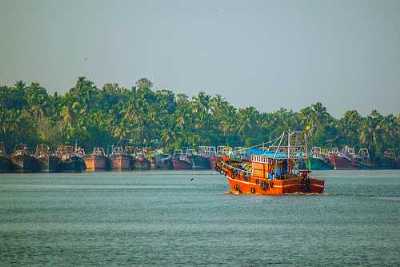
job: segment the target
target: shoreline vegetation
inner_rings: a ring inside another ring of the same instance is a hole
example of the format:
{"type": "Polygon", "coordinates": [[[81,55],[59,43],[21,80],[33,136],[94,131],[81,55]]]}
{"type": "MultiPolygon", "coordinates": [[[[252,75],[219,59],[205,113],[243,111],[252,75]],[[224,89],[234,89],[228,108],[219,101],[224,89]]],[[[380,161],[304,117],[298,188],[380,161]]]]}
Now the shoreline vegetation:
{"type": "Polygon", "coordinates": [[[168,154],[175,150],[189,147],[226,145],[233,147],[246,147],[276,138],[281,133],[290,129],[303,131],[307,135],[310,148],[314,146],[329,149],[352,147],[357,151],[367,149],[371,160],[378,163],[388,157],[398,158],[400,151],[400,114],[396,115],[390,114],[385,116],[374,110],[366,117],[353,110],[348,111],[339,119],[334,118],[321,103],[315,103],[296,112],[282,108],[274,112],[259,112],[255,107],[238,108],[229,103],[221,96],[210,96],[203,92],[191,98],[183,94],[177,94],[167,89],[155,90],[151,82],[145,78],[138,80],[132,88],[121,87],[117,84],[106,84],[100,89],[94,83],[84,77],[80,77],[72,88],[63,95],[58,93],[50,94],[38,83],[27,84],[20,81],[11,86],[0,86],[0,142],[4,143],[6,152],[11,153],[17,145],[22,143],[33,149],[39,144],[47,144],[53,151],[60,145],[77,143],[87,151],[92,151],[94,147],[109,147],[113,145],[124,146],[129,145],[143,148],[162,149],[168,154]]]}

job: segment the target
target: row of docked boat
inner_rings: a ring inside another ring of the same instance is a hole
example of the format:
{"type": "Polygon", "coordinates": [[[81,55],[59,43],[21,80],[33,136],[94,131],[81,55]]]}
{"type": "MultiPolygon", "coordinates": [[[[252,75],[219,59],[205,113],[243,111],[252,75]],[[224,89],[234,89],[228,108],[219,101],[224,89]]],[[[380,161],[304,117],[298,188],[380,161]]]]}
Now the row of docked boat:
{"type": "MultiPolygon", "coordinates": [[[[400,169],[400,157],[396,157],[392,151],[385,151],[383,158],[375,162],[371,160],[368,150],[365,148],[360,149],[357,154],[354,148],[346,146],[341,149],[336,148],[330,149],[325,149],[318,147],[314,147],[306,153],[305,150],[302,158],[298,160],[299,164],[303,164],[305,169],[314,170],[349,170],[372,169],[400,169]]],[[[218,147],[217,155],[226,155],[232,158],[243,160],[244,159],[248,159],[252,156],[248,154],[248,150],[242,148],[218,147]]]]}
{"type": "Polygon", "coordinates": [[[344,146],[340,151],[338,148],[330,149],[322,149],[318,147],[313,147],[309,156],[307,163],[309,168],[315,170],[328,170],[332,169],[341,170],[372,169],[396,169],[400,168],[400,158],[396,158],[393,153],[386,151],[383,159],[378,162],[373,162],[370,157],[368,149],[364,148],[360,149],[357,154],[354,148],[348,146],[344,146]]]}
{"type": "Polygon", "coordinates": [[[51,172],[74,171],[121,170],[139,170],[162,169],[189,170],[193,169],[198,170],[213,169],[217,158],[217,152],[214,147],[202,146],[197,149],[192,149],[178,150],[171,154],[163,153],[161,150],[157,151],[150,151],[146,149],[141,149],[129,146],[123,147],[118,146],[112,147],[110,154],[106,154],[103,148],[96,146],[90,154],[86,154],[82,148],[76,146],[64,145],[59,146],[54,152],[51,152],[48,146],[42,144],[37,146],[33,154],[26,145],[21,145],[17,146],[14,152],[10,155],[5,152],[4,145],[0,144],[0,172],[33,172],[46,171],[51,172]]]}

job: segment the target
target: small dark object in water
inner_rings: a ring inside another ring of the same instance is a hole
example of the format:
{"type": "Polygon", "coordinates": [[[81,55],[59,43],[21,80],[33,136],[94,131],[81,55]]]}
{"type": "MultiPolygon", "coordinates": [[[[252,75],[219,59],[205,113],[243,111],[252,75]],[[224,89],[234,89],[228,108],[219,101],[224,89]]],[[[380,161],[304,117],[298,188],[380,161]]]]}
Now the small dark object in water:
{"type": "Polygon", "coordinates": [[[194,179],[195,178],[191,178],[190,181],[193,181],[194,179]]]}

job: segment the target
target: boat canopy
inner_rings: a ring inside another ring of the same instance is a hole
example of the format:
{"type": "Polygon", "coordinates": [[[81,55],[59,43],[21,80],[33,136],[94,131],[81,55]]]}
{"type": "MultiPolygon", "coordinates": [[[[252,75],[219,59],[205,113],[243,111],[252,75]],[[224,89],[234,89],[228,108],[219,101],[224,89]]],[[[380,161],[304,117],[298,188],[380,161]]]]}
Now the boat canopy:
{"type": "MultiPolygon", "coordinates": [[[[288,156],[286,152],[278,151],[266,150],[258,148],[249,148],[251,149],[247,149],[246,152],[249,155],[257,155],[262,156],[273,159],[280,160],[288,159],[288,156]]],[[[299,152],[294,153],[294,156],[291,151],[290,156],[292,158],[303,158],[303,153],[299,152]]]]}
{"type": "Polygon", "coordinates": [[[256,148],[251,148],[246,151],[249,155],[258,155],[263,156],[274,159],[287,159],[287,153],[282,152],[278,151],[272,151],[256,148]]]}

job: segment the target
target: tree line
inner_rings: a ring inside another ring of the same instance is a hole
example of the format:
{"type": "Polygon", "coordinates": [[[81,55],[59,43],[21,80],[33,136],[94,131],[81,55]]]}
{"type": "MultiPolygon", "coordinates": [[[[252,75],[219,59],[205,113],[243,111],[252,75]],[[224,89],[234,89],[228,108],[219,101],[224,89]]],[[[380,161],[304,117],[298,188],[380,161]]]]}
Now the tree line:
{"type": "Polygon", "coordinates": [[[374,110],[367,116],[363,116],[355,110],[347,111],[342,118],[337,119],[330,115],[325,107],[319,102],[295,112],[282,108],[274,112],[260,112],[254,107],[237,108],[220,96],[211,96],[202,92],[190,98],[183,94],[177,94],[167,89],[153,90],[151,81],[145,78],[141,79],[130,89],[111,83],[99,88],[91,81],[81,76],[73,87],[63,95],[56,93],[50,94],[38,83],[27,84],[20,81],[11,86],[0,86],[0,141],[4,142],[9,152],[20,142],[33,147],[40,143],[48,144],[52,149],[61,144],[72,144],[76,142],[89,151],[95,146],[107,147],[114,144],[124,145],[128,144],[143,147],[163,148],[169,151],[176,149],[201,145],[249,146],[273,139],[289,129],[303,131],[309,138],[309,145],[330,148],[348,145],[356,149],[367,148],[372,158],[376,160],[382,159],[385,151],[391,151],[398,155],[400,151],[400,115],[396,116],[392,114],[385,116],[374,110]]]}

